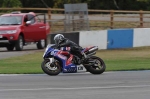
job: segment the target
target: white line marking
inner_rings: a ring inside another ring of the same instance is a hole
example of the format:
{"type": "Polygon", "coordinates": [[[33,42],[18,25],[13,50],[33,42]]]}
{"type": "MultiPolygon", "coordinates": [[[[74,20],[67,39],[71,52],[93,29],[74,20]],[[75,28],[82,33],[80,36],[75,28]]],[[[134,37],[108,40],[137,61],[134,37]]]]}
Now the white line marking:
{"type": "Polygon", "coordinates": [[[19,74],[0,74],[0,76],[17,76],[19,74]]]}
{"type": "Polygon", "coordinates": [[[139,85],[135,86],[113,86],[99,87],[79,87],[65,88],[42,88],[28,89],[0,89],[0,92],[5,91],[37,91],[40,90],[38,91],[43,90],[81,90],[94,89],[109,89],[122,88],[139,88],[146,87],[150,87],[150,85],[139,85]]]}
{"type": "MultiPolygon", "coordinates": [[[[38,75],[36,76],[41,75],[48,75],[46,74],[0,74],[0,76],[23,76],[30,75],[28,76],[34,75],[38,75]]],[[[87,72],[80,72],[76,73],[61,73],[57,76],[62,75],[71,75],[74,74],[72,75],[76,74],[74,75],[81,74],[89,74],[93,75],[91,73],[87,72]]],[[[103,72],[106,73],[116,73],[114,72],[103,72]]]]}

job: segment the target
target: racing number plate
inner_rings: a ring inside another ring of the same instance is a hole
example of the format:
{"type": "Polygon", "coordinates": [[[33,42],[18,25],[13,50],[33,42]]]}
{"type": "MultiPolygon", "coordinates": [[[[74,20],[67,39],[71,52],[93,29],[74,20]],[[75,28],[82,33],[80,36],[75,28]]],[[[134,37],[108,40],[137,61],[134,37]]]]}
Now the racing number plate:
{"type": "Polygon", "coordinates": [[[0,34],[0,38],[3,38],[2,34],[1,36],[0,34]]]}

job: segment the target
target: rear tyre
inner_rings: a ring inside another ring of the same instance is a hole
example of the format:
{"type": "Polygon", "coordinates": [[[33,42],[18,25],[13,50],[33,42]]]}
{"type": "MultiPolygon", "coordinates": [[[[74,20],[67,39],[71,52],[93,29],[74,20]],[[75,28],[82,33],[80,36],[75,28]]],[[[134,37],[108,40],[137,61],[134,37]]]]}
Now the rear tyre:
{"type": "Polygon", "coordinates": [[[44,72],[45,73],[51,76],[55,76],[59,74],[61,71],[61,67],[59,62],[55,62],[54,64],[54,62],[52,63],[51,64],[49,60],[45,60],[41,63],[41,67],[44,72]]]}
{"type": "Polygon", "coordinates": [[[83,63],[84,67],[88,70],[87,71],[93,74],[101,74],[105,71],[106,67],[105,63],[104,62],[101,58],[94,56],[90,57],[90,59],[86,62],[89,64],[84,65],[83,63]],[[88,63],[88,61],[96,61],[93,63],[88,63]],[[91,64],[93,65],[90,65],[91,64]]]}
{"type": "Polygon", "coordinates": [[[37,46],[38,49],[44,49],[46,45],[46,40],[42,39],[43,40],[38,41],[37,46]]]}
{"type": "Polygon", "coordinates": [[[23,49],[23,36],[20,35],[18,38],[18,39],[15,46],[17,52],[18,51],[22,51],[23,49]]]}
{"type": "Polygon", "coordinates": [[[8,51],[13,51],[13,50],[15,46],[14,44],[10,44],[6,47],[8,51]]]}

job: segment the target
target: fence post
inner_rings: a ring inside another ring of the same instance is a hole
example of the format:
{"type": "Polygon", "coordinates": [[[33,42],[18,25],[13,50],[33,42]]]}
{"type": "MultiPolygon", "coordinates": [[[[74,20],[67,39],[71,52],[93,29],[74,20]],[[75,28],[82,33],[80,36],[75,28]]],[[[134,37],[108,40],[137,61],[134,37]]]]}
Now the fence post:
{"type": "MultiPolygon", "coordinates": [[[[51,32],[52,27],[50,22],[51,18],[51,8],[48,8],[48,13],[47,11],[48,19],[48,23],[50,27],[50,31],[48,32],[51,32]]],[[[51,36],[50,38],[50,34],[48,34],[47,37],[47,44],[48,44],[52,43],[50,41],[51,36]]]]}
{"type": "Polygon", "coordinates": [[[48,8],[48,18],[50,21],[51,17],[51,8],[48,8]]]}
{"type": "Polygon", "coordinates": [[[110,28],[113,29],[114,21],[114,11],[112,9],[110,12],[110,28]]]}
{"type": "Polygon", "coordinates": [[[141,9],[139,15],[140,13],[140,27],[143,27],[143,11],[141,9]]]}
{"type": "Polygon", "coordinates": [[[51,21],[50,23],[51,17],[51,8],[48,8],[48,14],[47,12],[48,16],[48,20],[50,26],[51,25],[51,21]]]}

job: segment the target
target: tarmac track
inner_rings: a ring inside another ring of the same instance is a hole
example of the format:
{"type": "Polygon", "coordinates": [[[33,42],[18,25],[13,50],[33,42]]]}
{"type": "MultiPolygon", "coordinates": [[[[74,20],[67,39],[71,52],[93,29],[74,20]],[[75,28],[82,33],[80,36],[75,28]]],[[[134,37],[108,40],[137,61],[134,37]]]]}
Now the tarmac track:
{"type": "Polygon", "coordinates": [[[149,99],[150,95],[150,71],[124,71],[120,72],[104,72],[103,74],[99,75],[93,75],[89,73],[64,74],[60,74],[57,76],[49,76],[45,74],[34,74],[16,75],[18,74],[10,75],[5,75],[1,74],[0,77],[0,99],[149,99]]]}
{"type": "MultiPolygon", "coordinates": [[[[18,75],[16,74],[12,75],[6,74],[0,74],[0,99],[149,99],[150,95],[150,71],[124,71],[119,72],[106,72],[100,75],[93,75],[89,73],[64,74],[61,74],[57,76],[49,76],[45,74],[29,74],[21,75],[23,74],[18,75]]],[[[35,45],[30,45],[25,47],[23,51],[12,51],[8,52],[5,48],[0,48],[0,59],[5,58],[11,57],[18,56],[30,53],[35,53],[33,52],[38,51],[35,45]]],[[[40,50],[43,51],[45,50],[40,50]]]]}

